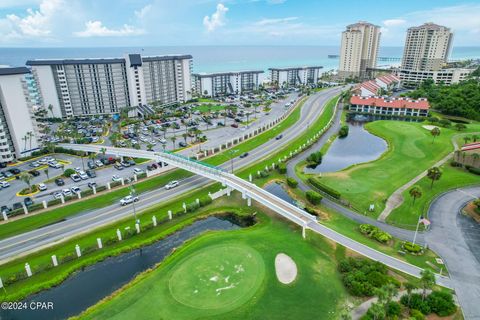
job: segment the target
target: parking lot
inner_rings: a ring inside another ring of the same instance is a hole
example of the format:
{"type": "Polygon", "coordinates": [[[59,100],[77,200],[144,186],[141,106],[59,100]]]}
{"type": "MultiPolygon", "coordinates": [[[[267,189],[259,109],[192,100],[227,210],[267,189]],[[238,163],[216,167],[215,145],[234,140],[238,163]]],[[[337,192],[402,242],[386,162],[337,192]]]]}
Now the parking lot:
{"type": "MultiPolygon", "coordinates": [[[[45,184],[46,190],[37,192],[29,196],[36,204],[44,200],[49,201],[55,198],[54,194],[60,192],[65,189],[72,191],[72,187],[76,189],[84,190],[89,188],[88,184],[94,182],[98,185],[106,185],[107,182],[112,182],[114,174],[120,178],[133,177],[135,169],[137,174],[141,172],[145,172],[149,163],[130,165],[127,167],[121,165],[121,170],[116,169],[113,164],[105,165],[93,169],[95,176],[94,178],[85,175],[76,182],[71,178],[61,176],[64,170],[71,169],[85,172],[89,169],[88,164],[89,158],[84,158],[82,164],[82,158],[65,154],[56,154],[51,157],[64,164],[63,168],[55,168],[42,165],[34,169],[30,165],[34,160],[22,163],[15,166],[10,166],[0,171],[1,172],[15,168],[22,172],[26,171],[37,170],[39,176],[34,176],[31,182],[32,185],[45,184]],[[60,177],[64,183],[63,185],[57,185],[54,181],[56,177],[60,177]],[[44,170],[48,167],[48,177],[44,170]]],[[[0,204],[12,210],[16,202],[15,208],[24,201],[27,196],[17,196],[17,193],[23,189],[27,188],[27,184],[21,180],[14,177],[2,180],[8,182],[9,186],[0,189],[0,204]]],[[[100,154],[97,159],[103,158],[100,154]]],[[[106,155],[107,159],[111,157],[106,155]]]]}

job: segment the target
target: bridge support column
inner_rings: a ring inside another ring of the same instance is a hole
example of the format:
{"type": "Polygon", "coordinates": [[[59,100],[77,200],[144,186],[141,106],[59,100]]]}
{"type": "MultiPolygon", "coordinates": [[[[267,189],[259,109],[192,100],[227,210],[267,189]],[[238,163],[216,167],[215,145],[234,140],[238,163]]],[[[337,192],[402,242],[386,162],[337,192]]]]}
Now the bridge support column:
{"type": "Polygon", "coordinates": [[[246,199],[247,197],[246,193],[244,192],[242,192],[242,199],[246,199]]]}
{"type": "Polygon", "coordinates": [[[231,191],[230,187],[227,187],[227,189],[226,193],[228,197],[231,195],[231,191]]]}
{"type": "Polygon", "coordinates": [[[154,227],[158,226],[157,225],[157,221],[156,216],[152,216],[152,222],[154,227]]]}
{"type": "Polygon", "coordinates": [[[32,275],[31,267],[30,267],[29,263],[25,263],[25,269],[28,277],[31,277],[32,275]]]}
{"type": "Polygon", "coordinates": [[[101,248],[102,250],[103,246],[101,238],[97,238],[97,245],[100,250],[101,248]]]}
{"type": "Polygon", "coordinates": [[[247,197],[247,206],[249,206],[250,208],[251,204],[251,198],[249,197],[247,197]]]}
{"type": "Polygon", "coordinates": [[[4,221],[8,221],[8,217],[6,213],[4,212],[2,212],[3,219],[4,221]]]}
{"type": "Polygon", "coordinates": [[[77,244],[75,247],[76,254],[78,258],[81,257],[81,250],[79,245],[77,244]]]}
{"type": "Polygon", "coordinates": [[[134,181],[137,182],[138,180],[137,176],[138,175],[134,174],[134,181]]]}
{"type": "Polygon", "coordinates": [[[110,182],[107,182],[107,189],[110,190],[111,190],[111,187],[110,182]]]}
{"type": "Polygon", "coordinates": [[[28,210],[27,206],[25,205],[23,205],[24,214],[27,215],[29,213],[28,210]]]}
{"type": "Polygon", "coordinates": [[[120,230],[118,228],[116,232],[118,240],[121,241],[122,239],[122,235],[120,230]]]}
{"type": "Polygon", "coordinates": [[[56,255],[52,255],[51,257],[53,266],[55,267],[58,266],[58,261],[56,255]]]}
{"type": "Polygon", "coordinates": [[[249,174],[249,182],[252,182],[252,176],[253,175],[249,174]]]}
{"type": "Polygon", "coordinates": [[[185,214],[187,212],[187,208],[185,203],[184,201],[183,206],[182,204],[185,214]]]}
{"type": "Polygon", "coordinates": [[[172,212],[170,209],[168,212],[168,216],[171,221],[172,219],[172,212]]]}
{"type": "Polygon", "coordinates": [[[121,184],[122,186],[125,185],[124,179],[122,177],[121,179],[121,184]]]}
{"type": "Polygon", "coordinates": [[[61,196],[61,203],[64,204],[65,202],[64,196],[62,194],[61,196]]]}
{"type": "Polygon", "coordinates": [[[302,238],[305,239],[306,239],[306,225],[303,225],[302,228],[302,238]]]}
{"type": "Polygon", "coordinates": [[[78,192],[77,195],[78,199],[81,199],[82,198],[81,193],[82,192],[78,192]]]}
{"type": "Polygon", "coordinates": [[[140,232],[140,225],[137,221],[137,223],[135,223],[135,226],[137,234],[141,233],[140,232]]]}
{"type": "Polygon", "coordinates": [[[46,209],[48,206],[46,200],[43,200],[42,203],[44,209],[46,209]]]}
{"type": "Polygon", "coordinates": [[[95,195],[97,193],[96,188],[95,186],[92,186],[93,194],[95,195]]]}

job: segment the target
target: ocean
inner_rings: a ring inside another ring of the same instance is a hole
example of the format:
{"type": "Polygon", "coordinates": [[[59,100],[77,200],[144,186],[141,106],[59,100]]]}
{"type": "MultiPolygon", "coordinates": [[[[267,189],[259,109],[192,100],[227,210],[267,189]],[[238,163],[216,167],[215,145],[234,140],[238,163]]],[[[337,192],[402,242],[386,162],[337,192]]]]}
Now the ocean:
{"type": "MultiPolygon", "coordinates": [[[[19,66],[24,66],[26,61],[30,59],[95,58],[119,57],[127,53],[140,53],[144,55],[191,54],[193,58],[193,72],[220,72],[246,70],[266,70],[271,67],[282,67],[312,65],[323,66],[324,71],[338,68],[338,58],[328,58],[328,55],[337,55],[339,51],[339,46],[164,46],[162,47],[124,47],[64,48],[60,47],[50,48],[0,48],[0,65],[19,66]]],[[[475,58],[480,59],[480,47],[454,47],[450,59],[455,60],[475,58]]],[[[403,47],[380,47],[379,56],[401,58],[403,47]]],[[[400,62],[379,62],[379,66],[392,65],[398,65],[400,62]]]]}

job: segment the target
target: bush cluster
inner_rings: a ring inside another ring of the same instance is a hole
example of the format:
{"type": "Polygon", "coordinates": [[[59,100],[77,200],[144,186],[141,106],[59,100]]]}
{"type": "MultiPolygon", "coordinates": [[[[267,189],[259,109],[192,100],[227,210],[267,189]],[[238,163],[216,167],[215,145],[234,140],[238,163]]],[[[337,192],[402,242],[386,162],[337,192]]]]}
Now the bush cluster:
{"type": "Polygon", "coordinates": [[[306,192],[306,197],[307,199],[311,204],[316,205],[320,204],[323,197],[317,192],[315,191],[310,190],[306,192]]]}
{"type": "Polygon", "coordinates": [[[480,168],[476,168],[472,166],[468,165],[465,166],[465,167],[468,171],[477,175],[480,175],[480,168]]]}
{"type": "Polygon", "coordinates": [[[291,177],[288,177],[286,181],[287,181],[287,185],[292,188],[296,188],[298,185],[298,181],[291,177]]]}
{"type": "Polygon", "coordinates": [[[415,293],[411,294],[410,297],[407,295],[403,295],[400,300],[401,303],[411,309],[411,314],[415,310],[419,311],[423,315],[427,315],[431,313],[435,313],[440,316],[443,317],[451,315],[456,312],[457,308],[454,302],[452,294],[448,292],[442,291],[434,291],[428,295],[425,300],[421,294],[415,293]]]}
{"type": "Polygon", "coordinates": [[[286,174],[287,172],[287,168],[285,163],[280,163],[277,167],[278,172],[281,174],[286,174]]]}
{"type": "Polygon", "coordinates": [[[349,258],[340,262],[338,267],[344,285],[349,293],[355,296],[374,296],[376,287],[377,289],[388,283],[393,283],[397,286],[399,286],[398,281],[393,281],[394,279],[387,275],[387,267],[379,262],[363,259],[349,258]]]}
{"type": "Polygon", "coordinates": [[[312,165],[317,165],[321,164],[323,156],[323,154],[319,151],[318,151],[310,154],[306,159],[307,162],[312,165]]]}
{"type": "Polygon", "coordinates": [[[327,186],[320,182],[318,178],[310,178],[309,177],[308,182],[316,188],[337,199],[340,199],[341,195],[337,190],[334,190],[334,189],[327,186]]]}
{"type": "Polygon", "coordinates": [[[345,125],[341,127],[338,134],[340,138],[344,138],[348,136],[349,132],[349,128],[348,125],[345,125]]]}
{"type": "Polygon", "coordinates": [[[63,175],[63,176],[68,178],[69,177],[73,174],[75,174],[75,170],[70,168],[69,168],[67,169],[66,169],[62,175],[63,175]]]}
{"type": "Polygon", "coordinates": [[[359,228],[361,233],[382,243],[386,243],[392,239],[392,236],[388,233],[375,226],[368,224],[363,224],[359,226],[359,228]]]}
{"type": "Polygon", "coordinates": [[[408,252],[417,254],[422,252],[422,247],[417,244],[414,244],[410,242],[406,241],[405,241],[402,246],[402,248],[408,251],[408,252]]]}

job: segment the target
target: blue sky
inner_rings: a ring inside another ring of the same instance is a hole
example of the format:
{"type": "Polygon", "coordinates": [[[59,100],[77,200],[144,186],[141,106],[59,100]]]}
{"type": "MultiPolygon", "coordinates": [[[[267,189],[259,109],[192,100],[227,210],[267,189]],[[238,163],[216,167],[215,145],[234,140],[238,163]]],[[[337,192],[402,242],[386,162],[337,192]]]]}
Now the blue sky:
{"type": "Polygon", "coordinates": [[[340,35],[346,25],[361,20],[374,23],[382,27],[381,44],[385,46],[403,46],[406,28],[430,21],[450,27],[455,32],[454,46],[480,46],[480,1],[418,0],[389,1],[385,0],[342,1],[298,0],[226,0],[222,1],[204,0],[0,0],[0,46],[34,47],[39,46],[149,46],[184,45],[339,45],[340,35]]]}

